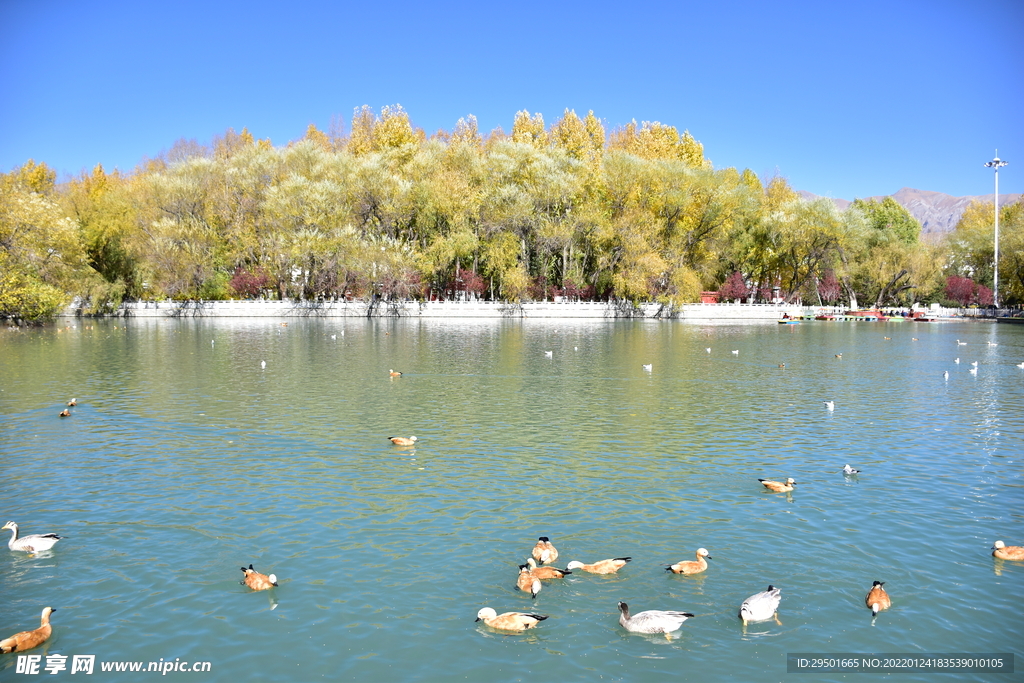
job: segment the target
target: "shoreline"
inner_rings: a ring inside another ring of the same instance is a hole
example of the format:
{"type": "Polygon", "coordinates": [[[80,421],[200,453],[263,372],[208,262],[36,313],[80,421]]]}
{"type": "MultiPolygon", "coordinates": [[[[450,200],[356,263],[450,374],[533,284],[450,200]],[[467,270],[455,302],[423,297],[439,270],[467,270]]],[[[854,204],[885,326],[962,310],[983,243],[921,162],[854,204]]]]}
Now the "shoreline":
{"type": "MultiPolygon", "coordinates": [[[[634,305],[624,302],[584,302],[548,301],[519,303],[484,301],[343,301],[327,302],[260,300],[228,300],[230,301],[134,302],[124,303],[115,313],[89,316],[73,304],[59,317],[170,318],[403,318],[550,319],[659,319],[698,322],[731,321],[779,321],[786,314],[789,318],[804,319],[822,314],[842,315],[847,308],[840,306],[808,306],[792,304],[748,304],[736,303],[714,304],[694,303],[672,308],[658,303],[634,305]]],[[[931,309],[928,316],[950,322],[966,320],[994,320],[980,316],[965,315],[959,309],[931,309]]]]}

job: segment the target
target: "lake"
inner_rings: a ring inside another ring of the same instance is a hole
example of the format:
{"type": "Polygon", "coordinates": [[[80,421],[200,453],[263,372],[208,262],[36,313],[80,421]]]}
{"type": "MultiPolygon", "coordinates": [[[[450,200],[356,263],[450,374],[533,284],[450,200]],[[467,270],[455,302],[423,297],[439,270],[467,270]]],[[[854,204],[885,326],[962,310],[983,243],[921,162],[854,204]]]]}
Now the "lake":
{"type": "MultiPolygon", "coordinates": [[[[770,681],[786,679],[787,653],[1017,653],[1024,638],[1024,564],[992,558],[993,541],[1024,545],[1024,369],[1024,327],[985,324],[839,323],[702,325],[673,321],[322,319],[185,320],[63,320],[55,327],[0,331],[0,514],[27,534],[55,532],[66,538],[38,555],[0,551],[0,637],[38,626],[42,607],[55,606],[53,637],[36,654],[95,655],[97,680],[128,680],[131,675],[100,672],[100,662],[210,662],[209,673],[167,673],[171,679],[214,681],[408,681],[647,680],[770,681]],[[582,574],[547,582],[535,600],[516,590],[517,569],[543,534],[560,550],[556,566],[630,555],[632,561],[616,575],[582,574]],[[618,625],[617,600],[634,610],[681,610],[695,614],[672,637],[630,634],[618,625]],[[484,606],[549,615],[537,628],[519,635],[495,631],[473,620],[484,606]],[[783,590],[778,620],[743,625],[736,615],[742,600],[771,584],[783,590]],[[710,552],[709,570],[693,577],[667,573],[665,565],[692,558],[700,546],[710,552]],[[873,619],[863,600],[874,579],[884,581],[893,605],[873,619]],[[258,594],[239,584],[247,565],[278,577],[279,587],[258,594]],[[793,493],[768,493],[757,480],[795,478],[793,493]],[[417,435],[415,448],[395,447],[386,437],[417,435]],[[66,420],[56,416],[72,396],[79,400],[66,420]],[[844,477],[846,462],[863,473],[844,477]]],[[[903,673],[889,680],[933,681],[934,673],[903,673]]],[[[0,673],[14,674],[16,655],[0,655],[0,673]]],[[[974,673],[957,680],[1009,680],[1012,676],[974,673]]],[[[807,680],[849,680],[836,673],[810,675],[807,680]]]]}

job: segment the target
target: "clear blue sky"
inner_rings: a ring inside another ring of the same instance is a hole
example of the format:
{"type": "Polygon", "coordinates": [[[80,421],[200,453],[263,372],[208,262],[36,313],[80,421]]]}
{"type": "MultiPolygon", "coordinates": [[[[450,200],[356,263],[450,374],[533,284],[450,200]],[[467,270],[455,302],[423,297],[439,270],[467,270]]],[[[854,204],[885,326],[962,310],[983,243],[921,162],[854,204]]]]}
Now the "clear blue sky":
{"type": "Polygon", "coordinates": [[[32,158],[72,175],[98,164],[127,171],[185,137],[206,143],[230,127],[282,144],[301,137],[310,122],[326,130],[335,115],[350,121],[354,107],[402,104],[418,128],[451,130],[460,116],[474,114],[484,132],[500,126],[509,131],[516,111],[541,112],[549,125],[569,107],[581,115],[592,109],[610,129],[633,120],[656,120],[692,132],[716,166],[747,167],[762,175],[782,174],[798,189],[847,199],[895,192],[904,186],[959,195],[991,193],[992,172],[982,166],[996,151],[1011,164],[1000,172],[1000,192],[1024,192],[1024,3],[1020,0],[865,0],[849,2],[743,0],[648,2],[348,2],[294,0],[290,2],[0,0],[0,170],[8,171],[32,158]]]}

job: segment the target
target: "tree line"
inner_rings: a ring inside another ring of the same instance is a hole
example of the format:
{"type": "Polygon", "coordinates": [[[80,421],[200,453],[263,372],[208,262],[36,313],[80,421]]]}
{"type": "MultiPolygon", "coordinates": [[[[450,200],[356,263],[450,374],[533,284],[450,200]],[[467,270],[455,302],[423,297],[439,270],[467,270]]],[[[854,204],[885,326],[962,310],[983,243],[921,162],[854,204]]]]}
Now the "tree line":
{"type": "MultiPolygon", "coordinates": [[[[509,301],[563,297],[582,300],[658,301],[670,306],[697,301],[704,290],[718,290],[724,299],[883,306],[935,301],[983,304],[992,278],[992,206],[970,206],[954,233],[939,245],[920,241],[920,225],[895,200],[857,201],[841,212],[830,199],[802,200],[781,176],[764,180],[748,169],[715,168],[691,133],[657,122],[633,122],[609,132],[592,111],[582,118],[570,110],[548,127],[540,114],[518,111],[511,130],[481,134],[473,116],[459,120],[453,130],[426,135],[399,105],[375,112],[366,106],[357,109],[347,132],[323,132],[311,124],[302,139],[283,146],[230,130],[207,145],[183,140],[126,174],[97,167],[58,184],[54,170],[33,161],[0,176],[0,316],[35,320],[54,315],[77,296],[93,314],[114,310],[125,300],[160,299],[299,298],[303,300],[441,298],[475,297],[509,301]]],[[[1001,299],[1019,303],[1024,297],[1024,230],[1021,204],[1002,208],[1001,299]]]]}

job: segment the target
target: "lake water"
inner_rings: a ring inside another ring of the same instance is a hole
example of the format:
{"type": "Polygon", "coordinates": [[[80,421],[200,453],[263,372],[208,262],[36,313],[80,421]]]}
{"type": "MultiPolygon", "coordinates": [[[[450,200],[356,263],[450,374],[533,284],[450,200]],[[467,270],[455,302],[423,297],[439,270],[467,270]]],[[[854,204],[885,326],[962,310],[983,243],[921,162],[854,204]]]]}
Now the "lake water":
{"type": "MultiPolygon", "coordinates": [[[[67,538],[38,556],[0,551],[0,637],[37,626],[41,608],[54,605],[54,635],[37,654],[96,654],[96,680],[130,680],[131,674],[100,673],[100,661],[209,661],[209,673],[169,673],[169,678],[203,681],[657,681],[670,677],[706,681],[786,680],[787,653],[1021,653],[1024,640],[1024,564],[992,559],[993,541],[1024,545],[1024,369],[1024,328],[991,324],[827,323],[710,326],[664,321],[430,321],[406,319],[236,320],[69,321],[55,328],[0,331],[0,516],[20,523],[23,534],[55,532],[67,538]],[[581,574],[546,584],[536,600],[514,589],[518,568],[540,535],[549,536],[561,553],[555,565],[629,555],[634,560],[615,576],[581,574]],[[617,600],[640,609],[684,610],[695,614],[672,639],[626,633],[617,623],[617,600]],[[550,615],[538,628],[521,635],[493,631],[473,620],[483,606],[550,615]],[[783,589],[779,620],[743,626],[736,615],[741,601],[770,584],[783,589]],[[664,565],[692,558],[698,546],[710,550],[710,569],[696,577],[669,574],[664,565]],[[894,605],[873,620],[863,600],[874,579],[884,581],[894,605]],[[238,583],[248,564],[279,579],[280,587],[256,594],[238,583]],[[796,478],[793,494],[769,494],[757,479],[796,478]],[[385,437],[417,435],[416,448],[396,448],[385,437]],[[56,416],[70,397],[79,399],[70,419],[56,416]],[[854,478],[840,473],[845,462],[864,471],[854,478]]],[[[0,655],[0,678],[14,680],[14,655],[0,655]]],[[[936,680],[933,673],[891,675],[890,680],[936,680]]],[[[974,673],[957,680],[1008,680],[1013,677],[974,673]]],[[[803,680],[849,680],[832,673],[803,680]]]]}

